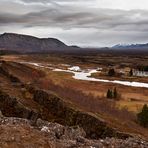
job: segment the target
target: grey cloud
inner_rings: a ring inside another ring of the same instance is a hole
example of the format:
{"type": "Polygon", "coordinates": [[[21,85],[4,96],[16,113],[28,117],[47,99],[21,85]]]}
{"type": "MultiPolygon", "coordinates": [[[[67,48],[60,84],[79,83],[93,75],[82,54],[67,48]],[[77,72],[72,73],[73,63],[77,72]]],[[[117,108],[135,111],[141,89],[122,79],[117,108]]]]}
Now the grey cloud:
{"type": "MultiPolygon", "coordinates": [[[[144,16],[148,15],[148,11],[136,10],[138,11],[123,11],[119,10],[99,9],[89,9],[79,10],[73,7],[69,8],[61,7],[54,8],[52,7],[48,9],[38,12],[33,12],[22,15],[5,13],[6,14],[0,14],[0,24],[15,23],[20,25],[29,26],[48,26],[54,27],[52,26],[58,27],[65,28],[90,28],[105,29],[126,30],[135,29],[135,27],[140,26],[146,26],[143,28],[145,30],[148,23],[148,19],[144,16]],[[133,18],[136,13],[141,16],[140,17],[139,19],[133,19],[133,18]],[[141,18],[144,17],[143,19],[141,18]]],[[[142,30],[142,28],[138,27],[137,29],[142,30]]]]}
{"type": "MultiPolygon", "coordinates": [[[[55,2],[66,3],[64,2],[71,3],[72,2],[77,3],[81,1],[86,2],[91,0],[76,0],[77,1],[71,0],[18,0],[26,3],[45,3],[43,4],[50,3],[57,3],[55,2]]],[[[92,0],[93,1],[95,0],[92,0]]]]}
{"type": "MultiPolygon", "coordinates": [[[[12,25],[15,25],[15,28],[22,28],[25,30],[32,28],[32,31],[38,27],[43,29],[46,28],[59,28],[63,31],[59,33],[57,31],[52,35],[58,37],[63,38],[66,40],[74,40],[68,42],[72,43],[77,41],[80,45],[84,45],[83,40],[89,44],[97,44],[97,40],[99,40],[109,45],[118,42],[123,39],[125,41],[140,41],[145,39],[148,35],[148,20],[147,15],[148,17],[148,11],[144,10],[135,10],[127,11],[123,10],[105,9],[98,8],[86,7],[75,5],[64,5],[66,4],[61,5],[61,3],[72,3],[70,2],[77,3],[85,1],[83,0],[79,0],[75,1],[69,0],[16,0],[15,3],[22,2],[26,3],[29,7],[19,3],[19,5],[15,8],[19,7],[26,8],[22,13],[17,12],[17,9],[11,13],[6,10],[0,13],[0,26],[6,26],[11,28],[12,25]],[[45,5],[48,3],[54,5],[45,5]],[[29,5],[33,3],[33,6],[29,5]]],[[[1,27],[0,32],[7,32],[3,28],[5,27],[1,27]]],[[[89,2],[91,0],[86,0],[89,2]]],[[[0,4],[0,8],[2,7],[0,4]]],[[[11,8],[11,6],[8,7],[11,8]]],[[[12,30],[13,33],[13,27],[12,30]]]]}
{"type": "Polygon", "coordinates": [[[33,3],[31,2],[38,3],[46,3],[51,1],[49,0],[19,0],[24,2],[27,3],[33,3]]]}

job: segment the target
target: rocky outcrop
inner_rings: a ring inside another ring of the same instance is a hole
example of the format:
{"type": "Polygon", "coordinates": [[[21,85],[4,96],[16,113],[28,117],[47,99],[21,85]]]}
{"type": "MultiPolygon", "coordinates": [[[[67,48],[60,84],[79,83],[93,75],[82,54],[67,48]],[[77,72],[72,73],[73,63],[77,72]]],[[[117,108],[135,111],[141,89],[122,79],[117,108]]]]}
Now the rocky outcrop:
{"type": "Polygon", "coordinates": [[[130,135],[125,133],[120,132],[116,129],[109,127],[107,123],[105,121],[98,117],[93,114],[88,113],[81,111],[78,109],[74,107],[69,103],[64,101],[64,100],[50,92],[42,91],[44,90],[39,90],[33,87],[29,87],[28,85],[24,85],[30,92],[33,96],[32,101],[38,105],[40,107],[36,110],[32,110],[32,108],[29,108],[23,104],[21,102],[19,98],[16,98],[9,95],[4,92],[0,91],[0,111],[1,109],[3,115],[9,117],[17,117],[24,118],[28,119],[32,121],[32,124],[36,124],[36,122],[39,117],[45,120],[46,120],[59,123],[66,126],[78,126],[82,128],[83,128],[86,133],[86,137],[95,139],[102,138],[111,137],[115,137],[124,139],[128,137],[130,137],[130,135]]]}
{"type": "Polygon", "coordinates": [[[96,139],[102,137],[100,138],[111,137],[125,138],[130,137],[130,135],[123,133],[119,132],[116,130],[108,126],[106,122],[102,120],[102,119],[88,113],[83,112],[78,110],[75,108],[71,107],[71,105],[63,101],[64,100],[51,93],[43,91],[44,90],[34,90],[34,101],[35,101],[41,105],[48,109],[48,110],[53,116],[55,121],[64,125],[73,126],[77,125],[81,127],[85,130],[86,134],[87,137],[96,139]]]}
{"type": "Polygon", "coordinates": [[[120,139],[113,138],[109,138],[94,140],[85,138],[85,133],[83,129],[77,126],[78,127],[71,127],[65,126],[55,123],[44,121],[40,119],[37,120],[36,125],[32,126],[30,121],[25,119],[15,118],[10,118],[2,117],[4,118],[0,118],[0,147],[19,147],[17,148],[28,147],[57,148],[114,148],[146,148],[148,147],[148,142],[144,141],[144,140],[137,137],[135,138],[128,138],[124,140],[120,139]]]}
{"type": "Polygon", "coordinates": [[[28,108],[22,104],[18,101],[20,99],[15,98],[10,96],[4,92],[0,91],[0,109],[3,115],[6,116],[13,117],[17,117],[24,118],[32,120],[32,122],[35,122],[37,119],[39,115],[38,113],[28,108]]]}
{"type": "Polygon", "coordinates": [[[0,70],[0,74],[1,74],[8,78],[12,83],[21,83],[21,81],[19,80],[20,79],[10,73],[9,72],[7,68],[5,67],[4,66],[5,61],[1,61],[0,70]]]}

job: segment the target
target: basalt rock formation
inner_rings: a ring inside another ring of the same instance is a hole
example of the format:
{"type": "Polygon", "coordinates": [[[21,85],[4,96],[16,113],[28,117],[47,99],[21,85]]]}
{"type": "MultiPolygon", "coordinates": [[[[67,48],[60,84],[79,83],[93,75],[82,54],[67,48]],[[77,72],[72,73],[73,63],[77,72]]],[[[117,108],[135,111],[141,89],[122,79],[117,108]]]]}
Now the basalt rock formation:
{"type": "Polygon", "coordinates": [[[12,97],[1,91],[0,94],[0,111],[1,109],[3,115],[5,116],[12,117],[16,117],[25,118],[31,120],[34,125],[39,117],[45,119],[49,121],[52,121],[57,122],[66,126],[66,125],[71,126],[79,126],[84,129],[86,133],[86,137],[95,139],[100,138],[111,137],[115,137],[124,139],[128,137],[130,137],[130,135],[125,133],[122,133],[108,126],[106,122],[103,120],[88,113],[84,112],[72,107],[72,105],[66,102],[65,102],[59,97],[51,93],[41,90],[31,90],[34,95],[33,96],[33,100],[39,104],[40,106],[40,110],[35,111],[19,102],[19,98],[16,98],[12,97]]]}
{"type": "Polygon", "coordinates": [[[48,92],[41,90],[34,90],[34,95],[33,97],[34,101],[35,101],[48,110],[53,117],[53,120],[64,125],[73,126],[77,125],[81,127],[85,130],[86,134],[87,137],[96,139],[102,137],[100,138],[111,137],[125,138],[130,137],[130,135],[116,131],[116,130],[108,126],[106,122],[100,118],[96,117],[95,116],[88,113],[86,113],[77,109],[73,107],[69,103],[65,102],[59,97],[49,92],[48,92]]]}
{"type": "Polygon", "coordinates": [[[123,148],[127,147],[134,148],[144,148],[148,147],[148,142],[145,141],[137,137],[135,138],[128,138],[124,140],[122,139],[109,138],[94,140],[85,138],[85,134],[86,135],[84,130],[78,126],[73,127],[65,126],[55,123],[48,122],[40,119],[38,119],[35,125],[31,124],[30,120],[23,119],[11,117],[12,118],[5,117],[1,117],[0,120],[0,147],[6,148],[7,147],[13,147],[17,148],[28,147],[57,148],[110,148],[114,147],[117,148],[123,148]]]}
{"type": "Polygon", "coordinates": [[[0,92],[0,109],[1,111],[4,116],[13,117],[17,117],[29,119],[33,121],[35,121],[38,117],[39,116],[37,112],[35,112],[22,104],[23,103],[19,102],[17,98],[12,97],[5,93],[1,91],[0,92]]]}

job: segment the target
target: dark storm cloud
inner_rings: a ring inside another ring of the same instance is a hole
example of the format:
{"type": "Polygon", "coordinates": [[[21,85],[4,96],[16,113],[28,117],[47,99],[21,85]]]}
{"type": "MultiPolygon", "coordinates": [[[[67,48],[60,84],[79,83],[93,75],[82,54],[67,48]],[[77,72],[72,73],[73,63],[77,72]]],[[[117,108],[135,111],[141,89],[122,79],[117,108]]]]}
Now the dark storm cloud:
{"type": "Polygon", "coordinates": [[[49,0],[19,0],[24,2],[27,3],[46,3],[51,1],[49,0]]]}
{"type": "MultiPolygon", "coordinates": [[[[74,2],[74,0],[19,0],[22,1],[26,3],[44,3],[57,2],[74,2]]],[[[82,1],[86,2],[84,1],[91,1],[89,0],[77,0],[77,2],[82,1]]],[[[93,1],[94,0],[92,0],[92,1],[93,1]]]]}
{"type": "Polygon", "coordinates": [[[19,25],[30,26],[49,26],[53,27],[54,26],[63,28],[88,28],[105,29],[130,30],[135,30],[133,29],[140,30],[145,30],[146,28],[142,26],[147,26],[148,22],[148,20],[146,16],[148,15],[148,11],[136,10],[138,11],[123,11],[119,10],[99,9],[89,9],[79,10],[72,7],[67,9],[64,8],[66,7],[62,7],[54,8],[52,7],[49,9],[38,12],[33,12],[21,15],[17,14],[12,14],[6,13],[0,14],[0,24],[9,24],[14,23],[19,25]],[[139,26],[137,29],[135,27],[139,26]],[[137,15],[137,18],[134,17],[137,15]]]}
{"type": "MultiPolygon", "coordinates": [[[[108,45],[113,44],[119,39],[126,41],[129,41],[132,37],[134,41],[138,39],[140,41],[147,36],[146,33],[148,33],[148,17],[147,19],[148,14],[148,10],[125,10],[101,8],[95,7],[91,7],[88,5],[83,6],[81,2],[86,2],[86,0],[77,0],[77,2],[72,0],[15,0],[9,4],[9,0],[6,1],[2,0],[1,4],[7,4],[9,9],[3,9],[3,5],[0,5],[0,27],[0,32],[5,32],[8,30],[4,30],[4,26],[11,29],[11,25],[15,25],[15,28],[22,28],[24,31],[31,28],[33,33],[36,27],[39,27],[43,29],[48,29],[50,30],[56,28],[60,28],[63,32],[56,32],[53,34],[65,39],[73,38],[75,36],[74,42],[79,42],[79,40],[83,40],[82,37],[85,38],[85,41],[90,42],[97,44],[97,39],[101,40],[101,42],[105,42],[105,39],[109,39],[112,35],[112,39],[107,43],[108,45]],[[13,4],[13,10],[10,9],[13,4]],[[83,32],[84,36],[79,33],[83,32]],[[75,37],[77,33],[79,37],[75,37]]],[[[88,3],[91,0],[87,0],[88,3]]]]}

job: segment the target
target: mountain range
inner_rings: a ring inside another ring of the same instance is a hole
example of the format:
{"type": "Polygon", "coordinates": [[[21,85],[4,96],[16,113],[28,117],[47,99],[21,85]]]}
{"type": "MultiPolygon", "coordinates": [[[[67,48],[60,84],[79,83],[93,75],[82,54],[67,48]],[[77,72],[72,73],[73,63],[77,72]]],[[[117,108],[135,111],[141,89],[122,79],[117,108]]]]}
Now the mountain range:
{"type": "MultiPolygon", "coordinates": [[[[55,50],[64,50],[69,48],[70,46],[68,46],[61,41],[57,39],[53,38],[38,38],[33,36],[25,35],[10,33],[5,33],[0,35],[0,50],[16,51],[21,52],[41,52],[55,50]]],[[[72,48],[74,48],[74,47],[70,47],[72,48]]]]}
{"type": "MultiPolygon", "coordinates": [[[[33,36],[27,35],[18,34],[12,33],[4,33],[0,35],[0,53],[3,52],[12,53],[10,52],[27,53],[41,53],[53,51],[78,51],[76,50],[80,51],[80,47],[76,46],[69,46],[64,43],[61,41],[55,38],[38,38],[33,36]]],[[[124,49],[122,50],[132,49],[146,51],[148,48],[148,43],[144,44],[118,44],[110,48],[112,49],[124,49]]],[[[108,50],[109,48],[95,48],[98,49],[108,50]]],[[[89,48],[86,50],[91,50],[91,52],[93,48],[89,48]]],[[[82,47],[81,49],[83,49],[82,47]]]]}
{"type": "Polygon", "coordinates": [[[148,49],[148,43],[144,44],[118,44],[112,47],[114,49],[148,49]]]}

